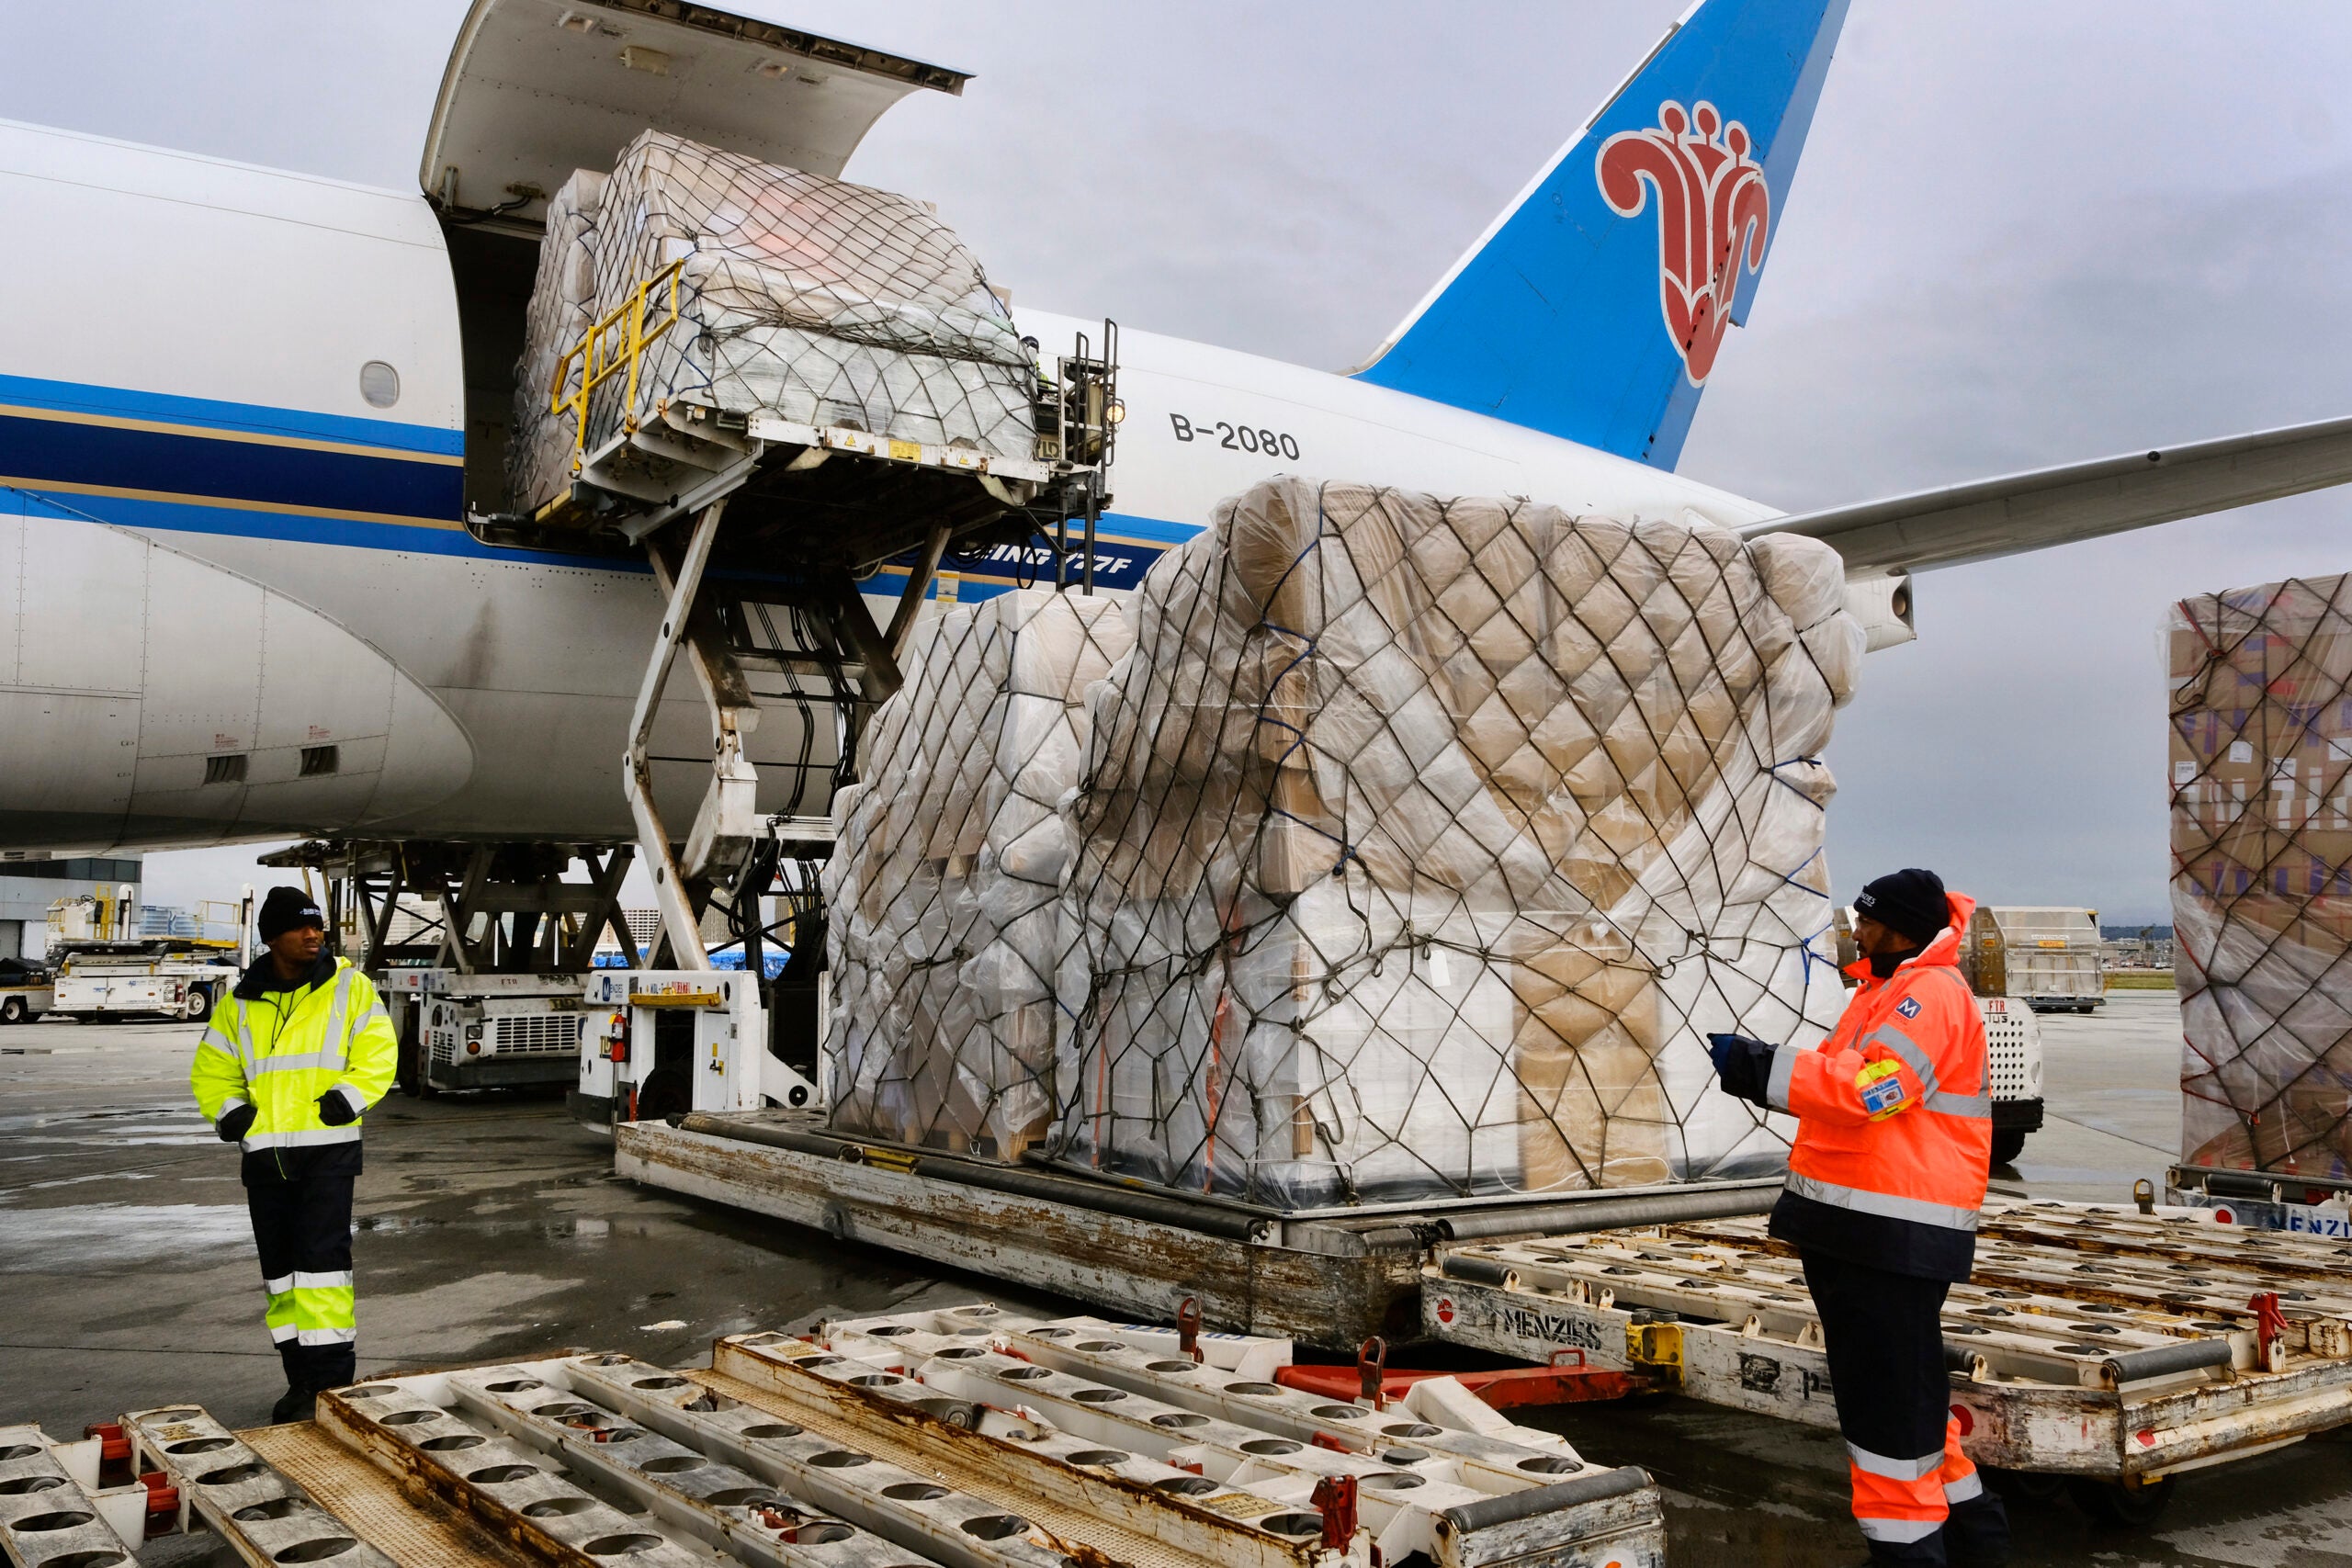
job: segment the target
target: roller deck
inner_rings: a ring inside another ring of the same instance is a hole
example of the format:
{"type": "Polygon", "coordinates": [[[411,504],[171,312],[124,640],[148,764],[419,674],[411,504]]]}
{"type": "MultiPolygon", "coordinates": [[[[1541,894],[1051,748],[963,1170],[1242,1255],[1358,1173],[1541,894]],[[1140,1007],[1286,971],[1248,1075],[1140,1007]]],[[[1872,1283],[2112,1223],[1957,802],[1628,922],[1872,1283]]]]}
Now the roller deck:
{"type": "MultiPolygon", "coordinates": [[[[2267,1450],[2352,1419],[2352,1243],[2232,1227],[2198,1217],[2083,1204],[2029,1202],[1987,1205],[1972,1281],[1952,1289],[1944,1314],[1945,1350],[1965,1449],[1980,1464],[2136,1484],[2267,1450]]],[[[1837,1422],[1821,1330],[1793,1251],[1767,1237],[1762,1219],[1742,1218],[1570,1236],[1532,1236],[1437,1247],[1424,1271],[1423,1325],[1433,1337],[1540,1363],[1560,1348],[1581,1349],[1596,1365],[1645,1371],[1699,1400],[1826,1427],[1837,1422]]]]}
{"type": "Polygon", "coordinates": [[[1654,1568],[1664,1561],[1663,1505],[1646,1473],[1589,1462],[1559,1437],[1514,1426],[1448,1379],[1417,1385],[1408,1400],[1357,1402],[1279,1386],[1291,1347],[1279,1339],[1020,1317],[978,1305],[844,1322],[803,1337],[762,1332],[721,1338],[709,1369],[670,1370],[621,1353],[577,1353],[380,1378],[321,1395],[313,1422],[232,1433],[194,1404],[135,1412],[85,1443],[54,1443],[32,1427],[0,1428],[0,1552],[11,1565],[123,1563],[149,1535],[209,1530],[247,1564],[334,1562],[363,1568],[491,1562],[659,1568],[1367,1568],[1418,1553],[1438,1568],[1654,1568]]]}

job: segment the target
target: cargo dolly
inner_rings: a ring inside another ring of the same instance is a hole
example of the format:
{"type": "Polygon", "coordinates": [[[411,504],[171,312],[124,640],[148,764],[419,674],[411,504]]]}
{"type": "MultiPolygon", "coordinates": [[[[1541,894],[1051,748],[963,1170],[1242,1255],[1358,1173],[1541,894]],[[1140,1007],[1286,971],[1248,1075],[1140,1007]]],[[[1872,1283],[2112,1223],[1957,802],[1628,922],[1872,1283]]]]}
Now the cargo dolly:
{"type": "MultiPolygon", "coordinates": [[[[1987,1206],[1972,1281],[1952,1290],[1943,1316],[1954,1408],[1968,1453],[1981,1463],[2037,1477],[2075,1478],[2074,1494],[2096,1513],[2131,1523],[2154,1517],[2177,1473],[2267,1451],[2352,1419],[2352,1243],[2228,1227],[2186,1214],[2145,1214],[2120,1207],[2025,1201],[1987,1206]]],[[[1647,1372],[1694,1399],[1818,1426],[1836,1425],[1826,1359],[1797,1258],[1751,1217],[1564,1236],[1536,1236],[1438,1247],[1424,1270],[1423,1321],[1431,1337],[1538,1363],[1563,1348],[1581,1349],[1595,1365],[1647,1372]]]]}
{"type": "Polygon", "coordinates": [[[479,1562],[678,1568],[1372,1568],[1418,1551],[1436,1568],[1657,1568],[1665,1549],[1660,1496],[1644,1472],[1589,1463],[1561,1438],[1516,1427],[1444,1379],[1417,1386],[1409,1401],[1364,1404],[1280,1387],[1291,1348],[1279,1340],[1015,1316],[976,1305],[839,1323],[805,1337],[757,1332],[721,1338],[708,1370],[670,1370],[616,1353],[561,1353],[507,1363],[381,1377],[322,1395],[315,1421],[236,1433],[192,1404],[136,1412],[78,1444],[52,1443],[33,1427],[0,1428],[0,1558],[12,1564],[124,1564],[148,1535],[209,1530],[245,1563],[333,1562],[366,1568],[479,1562]]]}
{"type": "MultiPolygon", "coordinates": [[[[1396,1345],[1420,1337],[1423,1258],[1433,1242],[1709,1218],[1768,1211],[1780,1187],[1779,1178],[1547,1196],[1370,1204],[1288,1212],[1102,1178],[1034,1161],[1012,1165],[831,1133],[820,1113],[774,1109],[620,1122],[613,1129],[616,1176],[748,1211],[1136,1315],[1173,1321],[1189,1297],[1214,1327],[1272,1336],[1351,1354],[1374,1336],[1396,1345]]],[[[715,1095],[722,1075],[698,1073],[698,1084],[715,1095]]]]}

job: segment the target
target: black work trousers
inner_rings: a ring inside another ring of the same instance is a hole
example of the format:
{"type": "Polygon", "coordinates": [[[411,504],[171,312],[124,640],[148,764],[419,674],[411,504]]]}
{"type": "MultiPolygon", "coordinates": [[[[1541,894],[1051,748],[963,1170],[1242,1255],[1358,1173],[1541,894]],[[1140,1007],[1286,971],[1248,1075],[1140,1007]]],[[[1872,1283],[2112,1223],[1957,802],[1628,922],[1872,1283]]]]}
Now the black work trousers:
{"type": "Polygon", "coordinates": [[[356,1319],[351,1230],[355,1177],[350,1174],[311,1174],[294,1179],[249,1181],[245,1192],[267,1298],[266,1322],[283,1362],[289,1389],[314,1392],[356,1382],[356,1319]]]}
{"type": "Polygon", "coordinates": [[[1985,1491],[1951,1431],[1951,1396],[1939,1319],[1949,1282],[1886,1271],[1805,1250],[1800,1256],[1821,1325],[1841,1433],[1848,1445],[1855,1512],[1875,1562],[1943,1565],[1949,1546],[1964,1561],[1996,1561],[2007,1553],[2007,1526],[2000,1499],[1985,1491]]]}

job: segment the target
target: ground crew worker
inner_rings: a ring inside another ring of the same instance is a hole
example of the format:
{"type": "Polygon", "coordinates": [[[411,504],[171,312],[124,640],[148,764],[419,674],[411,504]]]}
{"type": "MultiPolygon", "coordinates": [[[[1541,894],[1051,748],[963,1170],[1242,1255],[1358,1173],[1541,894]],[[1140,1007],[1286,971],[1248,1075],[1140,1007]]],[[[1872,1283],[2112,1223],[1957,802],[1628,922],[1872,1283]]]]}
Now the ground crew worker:
{"type": "Polygon", "coordinates": [[[1822,1327],[1839,1425],[1849,1449],[1853,1509],[1875,1564],[2000,1563],[2008,1552],[2007,1515],[1961,1450],[1943,1356],[1940,1313],[1950,1284],[1968,1280],[1989,1172],[1991,1131],[1987,1045],[1972,991],[1955,965],[1974,900],[1947,892],[1936,873],[1910,868],[1869,883],[1856,899],[1857,987],[1832,1036],[1813,1051],[1719,1033],[1709,1040],[1724,1090],[1799,1118],[1786,1183],[1770,1221],[1770,1234],[1797,1247],[1822,1327]]]}
{"type": "Polygon", "coordinates": [[[281,1357],[288,1388],[272,1410],[277,1422],[308,1418],[317,1392],[356,1382],[356,1323],[351,1231],[354,1182],[361,1168],[361,1115],[394,1081],[396,1036],[373,983],[345,961],[323,953],[325,918],[301,890],[279,886],[268,894],[256,922],[266,949],[213,1013],[196,1053],[190,1088],[220,1139],[241,1145],[243,1179],[267,1299],[266,1321],[281,1357]]]}

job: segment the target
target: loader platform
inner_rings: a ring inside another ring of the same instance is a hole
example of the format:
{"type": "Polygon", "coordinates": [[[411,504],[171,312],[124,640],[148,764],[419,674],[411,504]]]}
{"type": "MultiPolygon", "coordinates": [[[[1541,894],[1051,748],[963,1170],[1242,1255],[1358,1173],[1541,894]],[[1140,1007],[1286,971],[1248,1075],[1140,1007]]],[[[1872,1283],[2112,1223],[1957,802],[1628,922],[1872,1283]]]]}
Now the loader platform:
{"type": "MultiPolygon", "coordinates": [[[[1971,1282],[1952,1288],[1944,1314],[1946,1357],[1964,1448],[1980,1463],[2022,1472],[2095,1478],[2134,1487],[2281,1446],[2352,1420],[2352,1243],[2234,1228],[2195,1216],[2055,1201],[1988,1205],[1971,1282]]],[[[1568,1236],[1527,1237],[1437,1248],[1424,1271],[1423,1322],[1431,1337],[1539,1363],[1562,1348],[1581,1348],[1596,1365],[1649,1371],[1694,1399],[1826,1427],[1837,1423],[1822,1334],[1794,1253],[1752,1217],[1568,1236]]]]}

